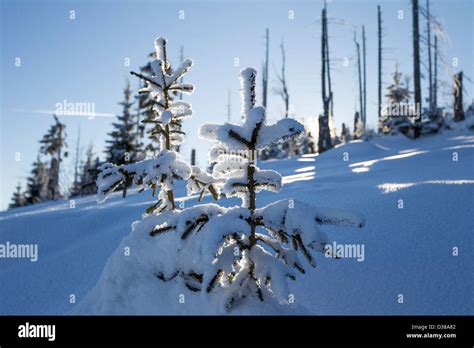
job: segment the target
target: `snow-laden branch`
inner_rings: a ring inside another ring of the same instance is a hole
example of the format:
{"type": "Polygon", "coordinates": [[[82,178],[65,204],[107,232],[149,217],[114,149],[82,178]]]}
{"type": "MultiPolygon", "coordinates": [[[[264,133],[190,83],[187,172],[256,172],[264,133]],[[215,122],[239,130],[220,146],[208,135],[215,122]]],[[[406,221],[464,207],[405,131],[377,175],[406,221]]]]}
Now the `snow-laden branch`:
{"type": "Polygon", "coordinates": [[[98,197],[98,202],[103,202],[111,193],[117,189],[121,189],[126,194],[127,189],[132,188],[139,188],[142,190],[152,189],[155,191],[160,185],[169,190],[172,187],[167,187],[170,179],[175,178],[184,180],[189,178],[191,174],[191,169],[189,165],[183,161],[178,153],[164,150],[155,158],[142,161],[136,163],[117,166],[109,163],[104,164],[98,168],[100,172],[97,179],[98,197]]]}
{"type": "MultiPolygon", "coordinates": [[[[272,125],[266,125],[265,120],[265,109],[262,107],[254,107],[249,109],[245,106],[245,117],[243,125],[237,125],[226,123],[221,125],[215,124],[206,124],[202,126],[199,131],[200,137],[212,141],[222,143],[233,149],[240,150],[261,149],[282,139],[294,136],[304,131],[304,127],[300,123],[293,119],[287,118],[283,119],[272,125]],[[258,132],[254,132],[258,124],[258,132]]],[[[247,99],[246,103],[251,103],[247,99]]]]}
{"type": "Polygon", "coordinates": [[[300,242],[316,250],[321,251],[326,243],[327,239],[326,235],[320,230],[319,225],[330,225],[342,227],[349,227],[362,228],[365,224],[365,218],[360,214],[342,210],[337,210],[325,208],[317,208],[298,201],[288,200],[281,200],[257,210],[256,214],[261,221],[262,225],[268,228],[271,233],[288,243],[292,238],[297,237],[292,241],[297,247],[300,242]],[[282,233],[284,237],[281,238],[282,233]]]}
{"type": "Polygon", "coordinates": [[[197,166],[192,166],[192,172],[188,181],[187,187],[188,195],[199,193],[199,201],[201,201],[205,193],[208,192],[212,195],[214,199],[218,200],[218,192],[216,186],[217,180],[207,173],[203,171],[197,166]]]}

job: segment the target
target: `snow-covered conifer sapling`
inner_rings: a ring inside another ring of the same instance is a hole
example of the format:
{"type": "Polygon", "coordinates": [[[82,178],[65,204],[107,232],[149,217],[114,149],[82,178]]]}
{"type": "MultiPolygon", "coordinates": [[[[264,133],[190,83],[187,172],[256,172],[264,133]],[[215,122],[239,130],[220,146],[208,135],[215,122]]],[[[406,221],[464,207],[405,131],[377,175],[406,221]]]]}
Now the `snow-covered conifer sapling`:
{"type": "Polygon", "coordinates": [[[310,249],[322,252],[327,241],[325,234],[320,230],[319,225],[328,224],[342,226],[362,227],[365,223],[363,217],[353,213],[316,208],[301,202],[291,200],[281,200],[261,208],[257,208],[257,193],[263,190],[279,192],[282,186],[282,178],[276,171],[260,169],[256,164],[256,152],[269,145],[283,139],[295,136],[304,130],[303,126],[295,120],[287,118],[283,119],[272,125],[266,125],[265,108],[256,106],[256,71],[250,67],[241,71],[242,126],[226,123],[222,125],[212,124],[202,125],[199,136],[215,142],[220,151],[210,151],[216,156],[213,174],[214,178],[223,180],[219,190],[226,197],[236,196],[242,198],[242,206],[230,208],[207,223],[200,232],[190,237],[191,241],[185,247],[205,264],[209,264],[202,275],[205,292],[219,292],[222,307],[228,310],[244,298],[254,296],[262,301],[275,299],[279,302],[286,302],[290,293],[286,279],[296,280],[296,272],[305,273],[304,265],[300,260],[301,255],[312,266],[317,265],[310,249]]]}
{"type": "Polygon", "coordinates": [[[185,180],[189,179],[194,182],[194,187],[202,187],[202,191],[208,190],[215,192],[212,183],[198,181],[202,176],[198,168],[193,168],[199,172],[193,173],[193,169],[182,160],[180,154],[174,151],[174,147],[182,143],[184,133],[180,130],[183,120],[191,116],[193,112],[191,104],[185,101],[173,99],[172,92],[178,92],[190,94],[194,91],[194,85],[186,83],[180,83],[179,79],[192,67],[193,61],[189,59],[184,60],[178,68],[172,69],[166,53],[166,39],[160,37],[155,40],[156,59],[150,63],[153,71],[152,76],[145,76],[139,73],[131,72],[145,81],[146,85],[140,93],[148,93],[153,103],[154,118],[146,121],[153,124],[153,133],[157,135],[160,151],[155,157],[135,163],[127,164],[117,166],[108,162],[99,168],[98,189],[99,201],[105,200],[108,194],[119,188],[123,190],[124,198],[129,188],[139,187],[141,191],[149,189],[153,190],[153,196],[158,193],[158,201],[147,209],[147,213],[151,214],[176,209],[173,187],[173,179],[185,180]]]}
{"type": "MultiPolygon", "coordinates": [[[[109,291],[97,290],[101,297],[110,292],[117,293],[116,284],[125,284],[129,297],[144,286],[128,280],[146,277],[146,281],[163,282],[182,291],[201,292],[202,300],[211,302],[216,311],[230,311],[252,299],[276,304],[287,302],[290,292],[287,279],[296,279],[297,273],[306,273],[301,256],[312,266],[316,265],[314,251],[322,252],[328,240],[319,225],[363,227],[364,217],[354,213],[318,208],[290,199],[281,200],[263,207],[258,207],[257,194],[263,190],[279,192],[282,186],[282,178],[276,171],[257,168],[256,153],[267,145],[301,134],[304,128],[296,120],[285,118],[272,125],[266,125],[265,108],[256,106],[256,70],[248,68],[241,71],[242,124],[204,124],[199,131],[200,136],[216,143],[210,152],[210,160],[214,163],[212,175],[184,162],[171,147],[181,140],[180,134],[173,133],[175,123],[191,113],[191,104],[170,99],[170,90],[193,91],[192,85],[181,86],[177,81],[191,66],[191,61],[186,61],[176,70],[172,70],[167,62],[164,39],[156,39],[155,44],[157,58],[152,64],[154,74],[150,76],[137,75],[147,82],[147,89],[155,101],[156,127],[161,136],[162,149],[156,157],[136,163],[119,166],[108,164],[102,165],[97,184],[99,200],[103,200],[121,184],[123,188],[136,187],[143,189],[160,190],[158,202],[147,209],[143,219],[132,225],[133,231],[122,243],[121,247],[129,246],[134,248],[133,258],[124,258],[119,249],[109,260],[98,288],[108,287],[109,291]],[[183,209],[174,204],[173,183],[174,178],[188,180],[188,194],[198,194],[201,200],[206,191],[216,198],[240,197],[242,205],[228,208],[213,203],[196,205],[183,209]]],[[[116,294],[123,303],[124,293],[116,294]]],[[[134,302],[133,297],[124,300],[134,302]]]]}

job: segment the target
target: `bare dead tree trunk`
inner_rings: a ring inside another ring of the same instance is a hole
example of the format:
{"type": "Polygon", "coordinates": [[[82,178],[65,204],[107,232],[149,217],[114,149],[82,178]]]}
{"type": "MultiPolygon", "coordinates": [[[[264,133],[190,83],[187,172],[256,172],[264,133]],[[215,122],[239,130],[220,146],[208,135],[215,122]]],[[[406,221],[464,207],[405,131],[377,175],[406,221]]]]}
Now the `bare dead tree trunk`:
{"type": "Polygon", "coordinates": [[[268,85],[269,55],[269,30],[270,29],[266,28],[266,41],[265,60],[264,64],[262,78],[263,98],[263,107],[267,108],[267,101],[268,85]]]}
{"type": "Polygon", "coordinates": [[[454,86],[454,121],[457,122],[464,120],[465,118],[463,107],[463,73],[462,71],[457,74],[455,74],[453,78],[454,86]]]}
{"type": "Polygon", "coordinates": [[[343,143],[347,142],[348,135],[347,132],[348,134],[344,121],[341,126],[342,130],[341,128],[341,134],[340,138],[343,143]]]}
{"type": "Polygon", "coordinates": [[[382,105],[382,29],[381,10],[379,5],[377,6],[378,18],[378,133],[382,133],[382,117],[381,113],[382,105]]]}
{"type": "Polygon", "coordinates": [[[359,115],[362,122],[363,124],[363,107],[364,109],[363,100],[362,77],[361,67],[361,63],[360,46],[358,42],[356,36],[356,32],[354,35],[354,41],[356,46],[357,56],[358,76],[359,93],[360,111],[359,115]]]}
{"type": "Polygon", "coordinates": [[[356,111],[354,115],[354,122],[353,135],[353,139],[355,140],[359,139],[359,127],[360,117],[359,112],[356,111]]]}
{"type": "Polygon", "coordinates": [[[329,104],[330,100],[327,95],[326,90],[326,82],[327,52],[326,47],[327,41],[327,36],[326,29],[327,31],[326,18],[326,8],[322,8],[322,32],[321,39],[322,37],[321,54],[321,66],[322,64],[321,75],[322,91],[323,111],[324,109],[323,115],[320,115],[318,120],[319,126],[318,149],[319,153],[323,152],[331,147],[331,141],[329,131],[329,104]]]}
{"type": "Polygon", "coordinates": [[[332,128],[334,125],[334,103],[332,87],[330,69],[329,45],[328,34],[327,16],[327,12],[326,1],[324,4],[325,14],[324,19],[325,23],[324,24],[325,28],[324,32],[325,36],[325,58],[327,78],[329,103],[328,118],[328,124],[330,132],[334,131],[332,128]]]}
{"type": "MultiPolygon", "coordinates": [[[[276,94],[280,95],[284,103],[285,111],[285,118],[289,118],[289,108],[290,102],[289,104],[290,97],[286,77],[286,53],[283,40],[280,45],[282,57],[282,62],[281,71],[279,75],[277,72],[277,77],[281,87],[275,89],[276,94]]],[[[295,147],[296,148],[294,139],[291,138],[286,140],[286,143],[288,147],[288,156],[290,157],[294,156],[296,153],[295,147]]]]}
{"type": "Polygon", "coordinates": [[[436,34],[435,33],[434,40],[434,71],[433,92],[433,106],[437,114],[437,107],[438,109],[437,100],[437,87],[438,61],[438,39],[436,34]]]}
{"type": "Polygon", "coordinates": [[[323,8],[322,13],[322,28],[321,55],[321,64],[322,68],[321,72],[322,94],[323,107],[324,111],[324,116],[326,117],[328,113],[327,109],[327,105],[326,84],[326,61],[325,63],[326,55],[326,45],[325,22],[325,16],[326,10],[327,9],[323,8]]]}
{"type": "Polygon", "coordinates": [[[362,109],[363,115],[363,128],[365,132],[366,126],[366,115],[367,117],[366,110],[366,102],[367,98],[366,91],[366,43],[365,30],[365,26],[362,26],[363,54],[363,111],[362,109]]]}
{"type": "Polygon", "coordinates": [[[422,106],[421,83],[420,64],[419,33],[419,11],[418,0],[412,0],[413,34],[413,52],[414,74],[414,96],[416,115],[413,130],[413,137],[418,138],[421,133],[421,110],[422,106]]]}
{"type": "Polygon", "coordinates": [[[196,164],[196,151],[197,150],[193,149],[191,151],[191,161],[190,161],[192,166],[195,166],[196,164]]]}
{"type": "Polygon", "coordinates": [[[279,87],[274,89],[274,92],[279,95],[282,99],[284,103],[285,109],[285,117],[286,119],[289,115],[289,97],[290,99],[286,78],[286,52],[285,50],[283,40],[280,45],[282,57],[282,63],[281,70],[280,74],[277,74],[277,78],[280,84],[280,86],[279,87]]]}
{"type": "Polygon", "coordinates": [[[427,15],[426,13],[427,25],[427,42],[428,64],[428,71],[429,93],[429,112],[430,118],[434,118],[433,111],[433,85],[432,70],[431,37],[431,22],[429,6],[429,0],[426,0],[426,7],[427,15]]]}

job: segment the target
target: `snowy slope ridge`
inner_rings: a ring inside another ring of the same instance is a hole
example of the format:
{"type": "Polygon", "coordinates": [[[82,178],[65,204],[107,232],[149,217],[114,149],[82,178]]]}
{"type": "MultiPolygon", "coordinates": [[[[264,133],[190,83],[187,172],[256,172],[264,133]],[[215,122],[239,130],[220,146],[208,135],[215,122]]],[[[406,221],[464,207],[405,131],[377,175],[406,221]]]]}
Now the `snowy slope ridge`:
{"type": "MultiPolygon", "coordinates": [[[[312,205],[339,208],[362,212],[367,220],[363,230],[338,230],[328,226],[323,229],[333,243],[363,245],[363,259],[351,258],[332,259],[319,255],[315,269],[308,268],[306,274],[290,285],[294,303],[284,306],[265,306],[257,302],[238,314],[473,314],[472,239],[474,208],[474,135],[471,131],[461,128],[413,141],[400,136],[375,138],[367,142],[351,142],[318,156],[309,155],[289,160],[260,163],[261,168],[278,170],[282,175],[284,184],[281,193],[261,193],[257,204],[264,206],[278,199],[293,198],[312,205]],[[398,303],[401,294],[404,303],[398,303]]],[[[130,256],[113,253],[130,233],[130,228],[124,228],[139,219],[144,208],[154,200],[146,194],[137,195],[130,191],[130,198],[124,201],[119,194],[113,194],[105,203],[97,204],[95,197],[79,198],[72,209],[68,202],[57,202],[16,209],[0,213],[0,243],[38,244],[38,262],[32,262],[28,259],[0,259],[0,314],[132,313],[137,314],[212,314],[201,293],[185,292],[183,297],[173,291],[173,281],[164,283],[153,278],[153,273],[135,271],[133,262],[122,273],[136,275],[116,284],[114,302],[99,301],[106,296],[100,286],[95,286],[100,276],[105,277],[121,256],[133,258],[135,248],[150,248],[148,241],[137,241],[137,245],[130,245],[130,256]],[[132,282],[143,286],[129,287],[132,282]],[[134,299],[130,305],[129,295],[134,299]]],[[[179,199],[188,207],[196,203],[196,197],[179,199]]],[[[219,203],[232,207],[240,202],[235,198],[219,203]]],[[[185,187],[179,186],[175,196],[184,197],[185,187]]]]}

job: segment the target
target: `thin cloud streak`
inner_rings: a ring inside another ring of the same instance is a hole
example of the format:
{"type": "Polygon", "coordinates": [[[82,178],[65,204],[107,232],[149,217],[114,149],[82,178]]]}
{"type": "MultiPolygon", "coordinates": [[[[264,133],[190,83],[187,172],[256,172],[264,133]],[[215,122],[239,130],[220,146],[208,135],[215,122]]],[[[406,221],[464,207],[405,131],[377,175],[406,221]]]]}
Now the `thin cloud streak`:
{"type": "Polygon", "coordinates": [[[102,112],[91,112],[71,113],[68,112],[64,113],[59,113],[54,110],[46,110],[40,109],[36,110],[18,109],[12,109],[13,112],[30,113],[41,114],[56,115],[60,117],[63,116],[84,117],[92,118],[97,117],[104,117],[108,118],[112,117],[116,117],[116,115],[112,113],[102,112]]]}

